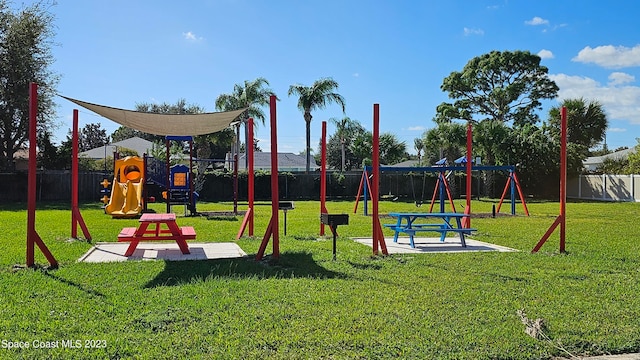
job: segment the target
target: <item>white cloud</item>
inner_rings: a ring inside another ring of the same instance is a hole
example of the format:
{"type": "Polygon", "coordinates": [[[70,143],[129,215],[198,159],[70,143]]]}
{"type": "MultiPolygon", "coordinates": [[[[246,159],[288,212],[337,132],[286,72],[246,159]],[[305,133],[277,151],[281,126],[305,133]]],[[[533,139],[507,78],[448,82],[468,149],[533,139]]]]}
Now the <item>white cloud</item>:
{"type": "Polygon", "coordinates": [[[539,58],[546,59],[553,59],[554,57],[553,53],[549,50],[543,49],[539,51],[537,55],[541,57],[539,58]]]}
{"type": "Polygon", "coordinates": [[[625,132],[628,130],[624,128],[620,128],[614,127],[616,128],[607,128],[607,132],[625,132]]]}
{"type": "Polygon", "coordinates": [[[361,75],[357,72],[355,73],[353,73],[352,76],[354,77],[358,77],[361,75]]]}
{"type": "Polygon", "coordinates": [[[610,86],[615,86],[634,82],[635,80],[635,76],[626,73],[620,72],[613,72],[608,76],[610,86]]]}
{"type": "Polygon", "coordinates": [[[183,33],[183,35],[184,39],[188,41],[194,42],[203,40],[203,38],[201,37],[195,36],[197,35],[190,31],[183,33]]]}
{"type": "Polygon", "coordinates": [[[464,27],[464,34],[465,36],[476,35],[484,35],[484,30],[480,29],[476,29],[464,27]]]}
{"type": "Polygon", "coordinates": [[[411,126],[410,128],[409,126],[407,130],[412,131],[423,131],[427,129],[423,126],[411,126]]]}
{"type": "Polygon", "coordinates": [[[572,76],[564,74],[548,75],[558,86],[560,90],[558,94],[559,100],[581,98],[589,100],[595,100],[601,103],[610,120],[626,120],[633,124],[640,124],[640,87],[636,86],[612,86],[610,82],[606,87],[591,78],[579,76],[572,76]]]}
{"type": "Polygon", "coordinates": [[[632,48],[621,46],[606,45],[593,48],[588,46],[582,49],[571,61],[586,63],[593,63],[606,68],[619,68],[640,66],[640,45],[637,45],[632,48]]]}
{"type": "Polygon", "coordinates": [[[549,21],[540,17],[536,16],[529,20],[525,21],[525,24],[534,26],[543,25],[549,25],[549,21]]]}

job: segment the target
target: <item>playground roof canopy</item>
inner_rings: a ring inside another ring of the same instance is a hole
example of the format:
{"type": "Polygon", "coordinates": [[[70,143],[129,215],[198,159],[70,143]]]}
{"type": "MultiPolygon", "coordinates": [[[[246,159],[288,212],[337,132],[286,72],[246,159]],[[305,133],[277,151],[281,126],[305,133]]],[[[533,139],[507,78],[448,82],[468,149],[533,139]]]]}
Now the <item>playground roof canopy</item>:
{"type": "Polygon", "coordinates": [[[232,123],[240,121],[240,117],[245,113],[246,108],[233,111],[196,114],[167,114],[149,113],[115,108],[102,105],[93,104],[64,96],[60,96],[76,104],[94,112],[123,126],[147,133],[164,136],[170,135],[185,136],[192,136],[209,134],[221,131],[229,127],[232,123]]]}

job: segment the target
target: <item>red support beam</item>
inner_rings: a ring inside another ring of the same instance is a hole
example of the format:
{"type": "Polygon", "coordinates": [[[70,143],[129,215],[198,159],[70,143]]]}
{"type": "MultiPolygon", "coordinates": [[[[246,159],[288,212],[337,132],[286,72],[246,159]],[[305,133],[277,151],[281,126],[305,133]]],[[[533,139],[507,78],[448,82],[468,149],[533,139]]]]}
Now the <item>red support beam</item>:
{"type": "Polygon", "coordinates": [[[558,226],[560,227],[560,245],[559,247],[560,253],[565,253],[566,227],[566,183],[567,161],[567,111],[566,107],[561,107],[561,130],[560,139],[561,143],[560,156],[560,213],[554,222],[536,245],[532,251],[533,254],[538,251],[558,226]]]}
{"type": "Polygon", "coordinates": [[[526,216],[530,216],[522,190],[519,181],[515,172],[514,170],[511,174],[516,185],[516,188],[520,197],[523,207],[526,216]]]}
{"type": "Polygon", "coordinates": [[[249,214],[248,224],[249,228],[249,236],[254,236],[254,216],[253,212],[254,202],[254,192],[255,188],[254,175],[254,122],[253,118],[249,118],[247,123],[248,127],[248,144],[244,145],[247,146],[248,168],[248,208],[247,214],[249,214]]]}
{"type": "Polygon", "coordinates": [[[37,121],[38,102],[37,93],[37,83],[30,83],[29,94],[29,155],[28,178],[28,200],[27,223],[26,258],[26,266],[31,267],[35,266],[34,251],[35,244],[38,246],[49,262],[51,268],[58,268],[58,262],[46,246],[36,231],[35,226],[36,202],[36,195],[37,149],[37,133],[36,135],[37,121]]]}
{"type": "MultiPolygon", "coordinates": [[[[240,145],[240,125],[237,125],[236,132],[236,136],[237,140],[236,143],[238,146],[236,146],[236,150],[234,154],[234,161],[233,182],[234,204],[233,206],[235,216],[238,214],[238,178],[239,158],[238,153],[239,155],[240,148],[239,143],[240,145]]],[[[245,146],[249,146],[246,143],[245,146]]]]}
{"type": "Polygon", "coordinates": [[[567,111],[566,107],[562,107],[561,112],[561,150],[560,173],[560,215],[561,219],[560,226],[560,252],[565,254],[566,220],[566,186],[567,164],[567,111]]]}
{"type": "Polygon", "coordinates": [[[378,216],[379,210],[378,204],[379,196],[380,167],[379,154],[379,104],[373,104],[373,146],[372,157],[373,177],[371,185],[371,193],[373,205],[372,224],[373,246],[373,254],[378,256],[379,247],[384,255],[388,255],[388,252],[378,216]]]}
{"type": "MultiPolygon", "coordinates": [[[[471,214],[471,202],[472,180],[472,125],[471,121],[468,121],[467,128],[467,142],[466,165],[466,202],[465,213],[471,214]]],[[[471,228],[471,216],[465,218],[465,223],[467,228],[471,228]]]]}
{"type": "MultiPolygon", "coordinates": [[[[321,148],[321,163],[320,190],[320,213],[328,213],[326,206],[326,126],[327,124],[325,120],[322,123],[321,148]]],[[[325,225],[320,222],[320,236],[324,236],[325,232],[325,225]]]]}
{"type": "Polygon", "coordinates": [[[254,236],[254,215],[253,211],[254,205],[254,149],[253,118],[249,118],[247,124],[248,129],[247,144],[248,142],[247,153],[248,160],[247,164],[248,178],[248,208],[235,240],[239,240],[248,226],[249,230],[249,236],[254,236]]]}
{"type": "Polygon", "coordinates": [[[87,240],[91,241],[91,236],[79,210],[78,187],[78,175],[79,171],[78,158],[78,143],[79,139],[78,132],[78,110],[74,108],[73,113],[72,147],[72,164],[71,205],[72,213],[71,236],[72,238],[77,239],[77,228],[80,224],[84,236],[87,240]]]}
{"type": "Polygon", "coordinates": [[[256,260],[260,260],[263,258],[265,250],[271,236],[273,237],[273,251],[272,256],[275,260],[279,258],[279,201],[278,178],[277,145],[276,114],[276,96],[271,96],[270,99],[271,137],[271,185],[272,207],[272,216],[257,254],[256,255],[256,260]]]}

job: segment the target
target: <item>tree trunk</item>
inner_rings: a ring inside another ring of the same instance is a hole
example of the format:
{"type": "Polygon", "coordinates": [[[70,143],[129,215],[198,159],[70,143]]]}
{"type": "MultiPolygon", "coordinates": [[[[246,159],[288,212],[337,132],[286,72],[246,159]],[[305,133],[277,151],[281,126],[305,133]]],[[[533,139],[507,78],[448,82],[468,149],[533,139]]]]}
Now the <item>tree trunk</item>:
{"type": "Polygon", "coordinates": [[[345,142],[343,138],[341,141],[341,154],[342,158],[341,167],[341,171],[344,172],[345,170],[345,156],[346,158],[345,149],[345,142]]]}
{"type": "Polygon", "coordinates": [[[309,173],[310,169],[310,155],[311,151],[310,144],[310,125],[312,118],[312,117],[311,113],[307,110],[305,110],[304,117],[306,124],[306,173],[309,173]]]}
{"type": "MultiPolygon", "coordinates": [[[[483,175],[484,179],[484,195],[492,198],[496,198],[495,185],[495,171],[485,171],[483,175]]],[[[495,160],[492,152],[488,150],[486,155],[486,159],[484,162],[488,165],[495,165],[495,160]]],[[[477,196],[480,197],[480,194],[477,196]]]]}

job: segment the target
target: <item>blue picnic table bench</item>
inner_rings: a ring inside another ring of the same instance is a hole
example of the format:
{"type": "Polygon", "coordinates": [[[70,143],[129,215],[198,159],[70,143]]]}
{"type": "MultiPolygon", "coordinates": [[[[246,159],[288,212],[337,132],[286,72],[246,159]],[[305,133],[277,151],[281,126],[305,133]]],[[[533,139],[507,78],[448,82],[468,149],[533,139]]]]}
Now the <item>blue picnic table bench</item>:
{"type": "Polygon", "coordinates": [[[411,248],[415,248],[414,240],[414,236],[416,232],[426,231],[437,232],[441,234],[440,241],[444,242],[447,233],[451,232],[459,234],[462,247],[466,247],[465,236],[476,230],[471,228],[463,228],[461,219],[469,216],[468,214],[448,212],[441,213],[437,212],[432,213],[422,212],[407,213],[391,212],[388,216],[396,217],[398,221],[394,224],[384,224],[384,226],[394,230],[394,242],[397,242],[399,233],[405,233],[409,235],[410,243],[411,248]],[[437,222],[425,223],[420,221],[427,219],[437,222]]]}

